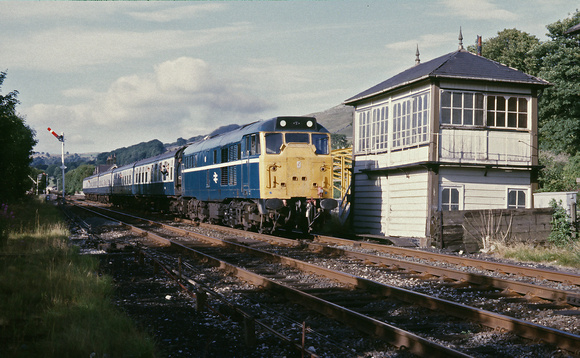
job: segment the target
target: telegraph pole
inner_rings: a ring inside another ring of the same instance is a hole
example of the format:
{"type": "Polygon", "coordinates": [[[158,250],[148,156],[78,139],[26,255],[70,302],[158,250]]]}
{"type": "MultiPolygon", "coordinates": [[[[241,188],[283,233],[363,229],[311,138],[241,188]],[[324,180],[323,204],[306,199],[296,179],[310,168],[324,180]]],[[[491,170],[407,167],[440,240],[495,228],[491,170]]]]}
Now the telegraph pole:
{"type": "Polygon", "coordinates": [[[52,133],[62,144],[62,155],[61,153],[62,163],[61,167],[62,171],[62,197],[63,203],[65,200],[65,168],[66,170],[64,155],[65,151],[64,150],[65,141],[64,143],[64,132],[59,135],[53,130],[49,127],[48,126],[48,131],[52,133]]]}

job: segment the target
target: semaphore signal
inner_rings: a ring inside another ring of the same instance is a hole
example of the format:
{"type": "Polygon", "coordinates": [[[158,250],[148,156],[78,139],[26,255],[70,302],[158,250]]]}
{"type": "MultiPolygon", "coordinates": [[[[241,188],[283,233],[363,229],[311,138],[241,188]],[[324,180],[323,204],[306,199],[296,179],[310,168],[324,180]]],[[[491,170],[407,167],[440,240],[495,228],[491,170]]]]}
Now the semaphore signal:
{"type": "Polygon", "coordinates": [[[62,167],[61,165],[62,173],[62,199],[64,203],[65,197],[65,170],[66,168],[64,160],[64,132],[60,135],[59,135],[53,130],[49,127],[48,126],[48,131],[52,133],[62,144],[62,167]]]}

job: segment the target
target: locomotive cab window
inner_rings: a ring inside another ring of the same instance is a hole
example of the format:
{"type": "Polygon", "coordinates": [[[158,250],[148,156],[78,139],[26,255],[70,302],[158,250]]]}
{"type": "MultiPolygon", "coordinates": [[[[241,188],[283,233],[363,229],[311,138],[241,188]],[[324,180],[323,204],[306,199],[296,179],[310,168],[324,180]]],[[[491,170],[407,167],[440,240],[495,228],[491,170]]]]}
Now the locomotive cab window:
{"type": "Polygon", "coordinates": [[[328,155],[329,153],[329,139],[328,135],[324,134],[312,134],[312,142],[314,145],[316,149],[315,153],[317,154],[328,155]]]}
{"type": "Polygon", "coordinates": [[[286,133],[285,135],[285,139],[286,143],[308,143],[310,142],[309,135],[308,133],[286,133]]]}
{"type": "Polygon", "coordinates": [[[265,135],[266,153],[269,154],[280,154],[283,141],[282,138],[282,133],[266,133],[265,135]]]}

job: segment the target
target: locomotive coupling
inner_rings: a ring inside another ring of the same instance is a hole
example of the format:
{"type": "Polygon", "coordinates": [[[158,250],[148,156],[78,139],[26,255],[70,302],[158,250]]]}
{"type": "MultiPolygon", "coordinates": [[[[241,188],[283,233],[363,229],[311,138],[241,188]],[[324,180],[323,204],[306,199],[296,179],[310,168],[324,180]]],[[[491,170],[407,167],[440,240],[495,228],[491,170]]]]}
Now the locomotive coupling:
{"type": "Polygon", "coordinates": [[[274,198],[272,199],[267,199],[265,205],[266,203],[266,208],[270,210],[278,210],[284,207],[285,206],[283,201],[282,199],[274,198]]]}

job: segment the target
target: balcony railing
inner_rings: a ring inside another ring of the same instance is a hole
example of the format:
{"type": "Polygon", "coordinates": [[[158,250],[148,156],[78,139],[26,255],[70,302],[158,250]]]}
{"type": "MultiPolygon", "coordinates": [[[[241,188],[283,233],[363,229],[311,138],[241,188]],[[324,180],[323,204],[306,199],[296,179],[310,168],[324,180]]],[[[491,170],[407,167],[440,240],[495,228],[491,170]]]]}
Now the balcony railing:
{"type": "Polygon", "coordinates": [[[530,136],[529,132],[506,131],[482,131],[447,129],[442,129],[442,131],[436,135],[437,147],[439,150],[439,157],[441,161],[447,161],[463,163],[473,163],[510,164],[530,165],[532,161],[533,147],[530,142],[530,136]]]}

